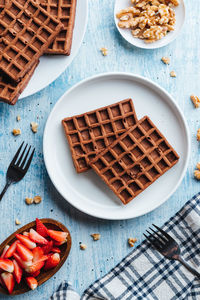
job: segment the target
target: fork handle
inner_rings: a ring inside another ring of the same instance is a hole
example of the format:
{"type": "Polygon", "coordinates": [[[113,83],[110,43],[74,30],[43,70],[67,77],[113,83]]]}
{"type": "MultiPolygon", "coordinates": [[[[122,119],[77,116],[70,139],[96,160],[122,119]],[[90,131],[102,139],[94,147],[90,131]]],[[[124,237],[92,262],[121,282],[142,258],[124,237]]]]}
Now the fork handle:
{"type": "Polygon", "coordinates": [[[1,201],[8,188],[11,184],[13,182],[8,182],[10,181],[6,182],[6,184],[3,190],[0,195],[0,201],[1,201]]]}
{"type": "Polygon", "coordinates": [[[198,272],[192,267],[184,260],[180,257],[177,258],[177,259],[182,265],[186,267],[188,271],[189,271],[195,276],[199,279],[200,279],[200,273],[198,272]]]}

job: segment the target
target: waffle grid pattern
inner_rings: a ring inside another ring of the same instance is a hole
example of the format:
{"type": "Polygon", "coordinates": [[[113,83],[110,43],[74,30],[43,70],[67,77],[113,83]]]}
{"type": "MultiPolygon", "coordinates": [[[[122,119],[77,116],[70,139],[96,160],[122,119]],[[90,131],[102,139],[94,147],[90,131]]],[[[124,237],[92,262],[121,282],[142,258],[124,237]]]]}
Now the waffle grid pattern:
{"type": "Polygon", "coordinates": [[[32,0],[13,0],[8,2],[5,7],[0,16],[0,69],[14,80],[18,82],[39,58],[48,47],[63,26],[58,20],[53,17],[37,3],[32,0]]]}
{"type": "Polygon", "coordinates": [[[72,43],[73,31],[75,19],[76,5],[76,0],[57,0],[59,1],[51,0],[40,0],[40,5],[49,13],[56,18],[63,24],[64,28],[60,31],[56,37],[53,42],[45,52],[45,53],[54,54],[61,54],[70,55],[71,47],[72,43]]]}
{"type": "Polygon", "coordinates": [[[90,168],[89,165],[89,161],[95,157],[98,153],[103,150],[116,140],[119,135],[123,133],[136,124],[137,120],[133,103],[131,99],[127,99],[117,103],[92,111],[79,115],[73,117],[65,118],[62,122],[65,132],[70,148],[74,165],[78,173],[86,171],[90,168]]]}
{"type": "Polygon", "coordinates": [[[137,124],[122,135],[111,145],[105,150],[98,154],[90,163],[90,165],[96,172],[121,200],[125,205],[129,202],[144,190],[174,165],[178,162],[179,156],[161,133],[147,116],[140,120],[137,124]]]}
{"type": "Polygon", "coordinates": [[[17,102],[19,96],[23,91],[27,85],[37,66],[39,62],[38,60],[38,62],[31,67],[31,68],[19,82],[17,83],[13,81],[6,75],[0,75],[0,101],[3,102],[13,105],[17,102]]]}

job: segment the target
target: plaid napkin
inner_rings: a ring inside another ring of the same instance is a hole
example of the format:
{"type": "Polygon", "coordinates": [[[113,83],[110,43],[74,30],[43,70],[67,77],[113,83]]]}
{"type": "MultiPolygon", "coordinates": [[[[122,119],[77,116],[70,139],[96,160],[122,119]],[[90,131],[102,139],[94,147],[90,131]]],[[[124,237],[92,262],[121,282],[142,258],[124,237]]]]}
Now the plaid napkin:
{"type": "MultiPolygon", "coordinates": [[[[68,283],[62,283],[57,292],[52,295],[51,300],[95,300],[99,299],[114,300],[130,300],[134,299],[139,300],[200,300],[200,280],[196,279],[190,272],[177,261],[171,261],[165,258],[150,246],[148,242],[144,241],[105,276],[94,283],[84,292],[81,299],[68,283]]],[[[200,193],[184,205],[182,209],[161,227],[170,234],[178,242],[181,247],[182,257],[194,267],[197,269],[200,264],[200,193]]]]}

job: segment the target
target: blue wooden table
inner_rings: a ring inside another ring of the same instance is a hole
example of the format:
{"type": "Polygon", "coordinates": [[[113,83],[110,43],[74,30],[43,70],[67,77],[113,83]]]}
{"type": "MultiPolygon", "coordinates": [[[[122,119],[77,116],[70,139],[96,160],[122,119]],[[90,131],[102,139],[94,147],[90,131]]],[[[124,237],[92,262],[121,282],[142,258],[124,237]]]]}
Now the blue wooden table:
{"type": "MultiPolygon", "coordinates": [[[[200,1],[192,0],[186,0],[187,19],[183,29],[176,41],[166,47],[157,50],[147,51],[134,48],[121,38],[115,27],[113,17],[114,0],[89,0],[89,17],[87,31],[82,45],[77,56],[67,70],[52,84],[36,94],[18,102],[14,108],[4,104],[0,104],[0,188],[4,187],[6,170],[14,153],[23,139],[36,147],[36,152],[30,169],[23,181],[11,187],[0,204],[0,242],[17,229],[14,219],[19,218],[23,225],[37,218],[48,217],[56,219],[64,223],[71,231],[73,243],[71,253],[66,263],[53,278],[38,289],[22,296],[15,297],[16,300],[35,299],[46,300],[64,279],[70,281],[80,293],[92,282],[106,273],[126,255],[131,251],[127,244],[127,237],[137,237],[139,244],[143,238],[142,233],[153,222],[160,225],[176,212],[187,200],[200,190],[200,183],[193,178],[193,173],[196,163],[200,159],[198,142],[196,140],[196,132],[200,125],[200,109],[195,110],[190,100],[190,94],[200,95],[200,75],[199,71],[200,61],[200,38],[199,21],[200,1]],[[110,71],[125,71],[135,73],[151,79],[163,87],[172,94],[183,111],[188,123],[191,134],[192,148],[191,157],[186,175],[181,185],[172,197],[163,205],[154,211],[139,218],[126,221],[108,221],[96,219],[83,214],[68,204],[56,191],[47,174],[44,163],[42,149],[42,143],[44,127],[48,116],[53,106],[66,90],[81,80],[96,74],[110,71]],[[26,197],[31,197],[35,195],[41,195],[43,199],[42,203],[38,205],[27,206],[24,201],[26,197]],[[30,124],[33,120],[39,123],[38,133],[34,134],[30,129],[30,124]],[[94,242],[89,235],[93,233],[100,233],[102,237],[100,241],[94,242]],[[168,66],[161,62],[161,56],[169,56],[172,63],[168,66]],[[22,132],[21,136],[14,137],[11,132],[13,128],[20,128],[22,132]],[[108,50],[108,56],[104,58],[99,50],[105,46],[108,50]],[[87,244],[87,250],[82,252],[79,248],[79,241],[87,244]],[[172,78],[168,75],[173,69],[177,74],[177,78],[172,78]],[[21,121],[17,124],[16,115],[21,115],[21,121]]],[[[8,299],[5,297],[0,295],[0,299],[8,299]]]]}

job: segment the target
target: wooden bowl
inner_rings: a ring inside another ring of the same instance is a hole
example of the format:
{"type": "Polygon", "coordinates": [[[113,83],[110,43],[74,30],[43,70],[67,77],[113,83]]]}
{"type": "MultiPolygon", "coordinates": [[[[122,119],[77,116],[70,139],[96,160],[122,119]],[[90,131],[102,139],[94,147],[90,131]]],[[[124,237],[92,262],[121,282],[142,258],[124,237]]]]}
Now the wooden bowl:
{"type": "MultiPolygon", "coordinates": [[[[41,273],[37,276],[38,286],[42,285],[42,284],[48,280],[59,270],[66,260],[69,254],[71,247],[71,238],[70,233],[66,227],[61,223],[55,220],[46,218],[47,219],[40,219],[45,226],[49,229],[58,230],[68,232],[67,243],[65,243],[59,247],[61,251],[60,256],[60,263],[54,268],[47,271],[43,269],[41,269],[41,273]]],[[[8,244],[11,245],[16,239],[15,235],[18,233],[24,233],[22,232],[27,231],[31,228],[37,229],[36,228],[36,222],[34,221],[19,229],[8,237],[0,246],[0,256],[3,251],[4,247],[8,244]]],[[[27,285],[24,278],[23,277],[19,285],[16,283],[13,291],[11,295],[19,295],[27,292],[31,290],[30,289],[27,285]]],[[[9,293],[5,289],[0,286],[0,293],[4,294],[8,294],[9,293]]]]}

